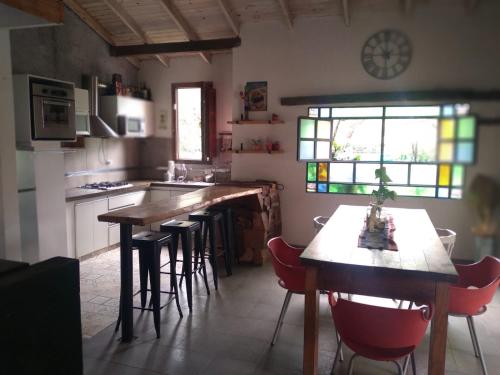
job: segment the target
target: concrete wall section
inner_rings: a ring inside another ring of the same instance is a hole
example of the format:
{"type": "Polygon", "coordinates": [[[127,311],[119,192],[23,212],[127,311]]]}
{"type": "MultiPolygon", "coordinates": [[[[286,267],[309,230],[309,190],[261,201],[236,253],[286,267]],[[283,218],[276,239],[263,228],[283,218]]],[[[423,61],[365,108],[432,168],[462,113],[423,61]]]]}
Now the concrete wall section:
{"type": "MultiPolygon", "coordinates": [[[[285,154],[269,155],[233,155],[232,178],[252,180],[258,178],[277,180],[286,187],[281,195],[284,237],[293,243],[307,244],[313,236],[312,218],[317,215],[329,215],[341,204],[365,205],[370,201],[367,196],[305,194],[305,163],[296,162],[296,122],[298,116],[307,114],[307,106],[293,107],[280,106],[279,98],[286,96],[332,94],[383,91],[455,88],[500,89],[500,52],[492,35],[499,35],[498,6],[491,2],[472,13],[464,13],[463,7],[432,8],[425,5],[417,6],[413,16],[406,16],[399,12],[390,13],[354,14],[351,26],[347,28],[339,18],[297,20],[292,31],[278,23],[244,24],[241,31],[242,46],[233,51],[233,80],[232,100],[234,117],[239,117],[240,107],[238,93],[248,81],[268,81],[268,113],[251,113],[251,118],[268,117],[273,112],[279,114],[287,124],[274,126],[233,127],[233,144],[238,144],[248,138],[271,137],[279,140],[285,150],[285,154]],[[373,78],[364,71],[360,59],[362,45],[371,34],[385,28],[396,28],[408,34],[413,44],[413,59],[407,71],[395,79],[384,81],[373,78]]],[[[434,225],[455,229],[458,234],[455,258],[473,258],[473,237],[469,230],[475,219],[463,200],[443,200],[416,198],[399,198],[395,203],[391,202],[387,206],[427,208],[434,225]]],[[[500,127],[489,127],[480,130],[478,164],[467,169],[467,184],[479,170],[500,180],[497,151],[500,138],[500,127]]],[[[481,103],[471,103],[473,111],[499,116],[500,103],[485,106],[481,103]]]]}
{"type": "Polygon", "coordinates": [[[11,32],[12,56],[12,64],[14,74],[28,73],[74,82],[77,87],[81,87],[81,74],[91,74],[99,76],[100,80],[106,82],[111,82],[112,73],[121,73],[124,84],[137,85],[137,69],[124,58],[111,57],[109,53],[109,45],[84,23],[80,18],[69,9],[65,7],[64,25],[49,27],[13,30],[11,32]]]}

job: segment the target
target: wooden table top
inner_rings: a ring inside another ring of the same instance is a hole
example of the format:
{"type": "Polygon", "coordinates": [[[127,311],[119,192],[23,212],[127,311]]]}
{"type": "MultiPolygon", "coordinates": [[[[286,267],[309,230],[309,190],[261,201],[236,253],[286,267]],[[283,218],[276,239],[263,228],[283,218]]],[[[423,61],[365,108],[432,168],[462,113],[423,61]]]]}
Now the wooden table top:
{"type": "Polygon", "coordinates": [[[182,214],[187,213],[232,199],[258,194],[262,192],[262,188],[258,187],[250,187],[224,186],[216,185],[191,192],[164,200],[118,210],[114,211],[98,216],[98,221],[137,225],[141,226],[169,219],[182,214]]]}
{"type": "Polygon", "coordinates": [[[398,251],[380,250],[373,250],[358,247],[358,237],[362,229],[367,210],[367,206],[354,206],[340,205],[324,227],[302,253],[301,262],[307,265],[330,265],[339,269],[362,270],[379,273],[403,273],[439,281],[455,282],[457,278],[457,273],[439,238],[427,213],[424,209],[410,209],[384,208],[393,216],[395,228],[394,239],[398,247],[398,251]]]}

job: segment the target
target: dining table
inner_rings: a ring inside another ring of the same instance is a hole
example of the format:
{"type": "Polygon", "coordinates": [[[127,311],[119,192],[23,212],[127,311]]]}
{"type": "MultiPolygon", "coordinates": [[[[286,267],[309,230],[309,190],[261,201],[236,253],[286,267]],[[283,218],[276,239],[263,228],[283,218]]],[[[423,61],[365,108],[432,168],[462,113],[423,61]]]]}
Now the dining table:
{"type": "Polygon", "coordinates": [[[168,199],[113,211],[97,216],[100,222],[120,223],[120,307],[122,342],[131,342],[134,337],[132,308],[133,304],[133,268],[132,245],[133,226],[145,226],[174,218],[180,215],[229,201],[248,201],[244,203],[254,206],[259,206],[258,195],[262,192],[262,188],[255,186],[242,186],[214,185],[168,199]]]}
{"type": "Polygon", "coordinates": [[[318,365],[319,301],[320,290],[331,290],[337,292],[371,296],[424,303],[432,306],[433,314],[431,322],[430,341],[428,361],[428,375],[444,374],[445,366],[448,314],[447,310],[448,304],[449,285],[457,281],[458,275],[438,236],[425,209],[383,208],[388,217],[392,217],[393,229],[393,238],[397,249],[371,249],[360,247],[359,238],[364,226],[367,213],[367,206],[340,205],[324,226],[305,249],[299,258],[305,267],[305,297],[303,373],[308,375],[317,374],[318,365]]]}

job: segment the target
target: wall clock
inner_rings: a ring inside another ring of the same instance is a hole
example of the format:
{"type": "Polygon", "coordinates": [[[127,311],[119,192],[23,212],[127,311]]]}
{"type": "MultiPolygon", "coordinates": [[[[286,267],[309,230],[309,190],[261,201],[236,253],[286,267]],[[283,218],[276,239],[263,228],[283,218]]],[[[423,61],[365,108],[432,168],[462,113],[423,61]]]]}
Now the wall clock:
{"type": "Polygon", "coordinates": [[[412,53],[412,47],[409,39],[403,32],[388,29],[380,31],[370,36],[363,46],[361,53],[361,58],[362,64],[367,73],[376,78],[385,80],[393,78],[404,72],[408,67],[411,61],[412,53]]]}

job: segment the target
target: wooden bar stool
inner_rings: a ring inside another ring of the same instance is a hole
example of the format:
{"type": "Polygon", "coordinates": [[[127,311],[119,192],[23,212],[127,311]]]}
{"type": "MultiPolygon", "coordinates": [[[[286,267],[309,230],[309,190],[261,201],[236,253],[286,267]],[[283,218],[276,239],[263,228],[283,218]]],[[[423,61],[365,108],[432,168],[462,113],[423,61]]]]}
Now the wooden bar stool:
{"type": "Polygon", "coordinates": [[[207,242],[207,234],[209,239],[209,260],[212,268],[214,284],[216,291],[218,288],[218,274],[217,261],[216,232],[216,225],[218,225],[222,246],[222,254],[224,257],[225,267],[227,276],[232,275],[231,264],[229,257],[226,235],[226,231],[223,213],[218,211],[204,210],[200,210],[189,215],[189,220],[200,223],[203,229],[203,240],[202,245],[205,250],[207,242]]]}
{"type": "Polygon", "coordinates": [[[192,249],[193,237],[194,235],[195,254],[203,258],[202,267],[207,294],[210,294],[208,284],[205,264],[204,261],[204,247],[202,246],[201,225],[195,221],[185,221],[173,220],[162,224],[160,226],[161,231],[172,235],[173,249],[174,257],[170,260],[171,268],[171,272],[175,272],[175,265],[177,261],[176,253],[177,253],[179,237],[181,239],[183,258],[182,262],[183,266],[181,275],[186,276],[186,288],[189,310],[192,311],[192,277],[193,273],[192,260],[192,249]]]}
{"type": "MultiPolygon", "coordinates": [[[[162,306],[160,306],[160,293],[173,295],[175,300],[180,317],[183,316],[179,302],[175,268],[175,262],[172,261],[175,257],[173,242],[173,237],[169,234],[158,232],[144,231],[137,234],[132,237],[132,247],[138,249],[139,255],[140,290],[133,295],[140,293],[141,306],[132,308],[144,311],[153,311],[153,316],[155,329],[158,339],[160,336],[160,310],[171,302],[172,298],[162,306]],[[171,284],[175,287],[169,291],[162,291],[160,288],[160,260],[161,250],[163,246],[167,246],[169,251],[169,256],[171,268],[171,284]],[[147,292],[151,292],[150,308],[146,308],[147,292]],[[147,288],[147,284],[148,274],[150,281],[150,289],[147,288]]],[[[118,330],[121,322],[121,307],[117,323],[115,328],[115,332],[118,330]]]]}

